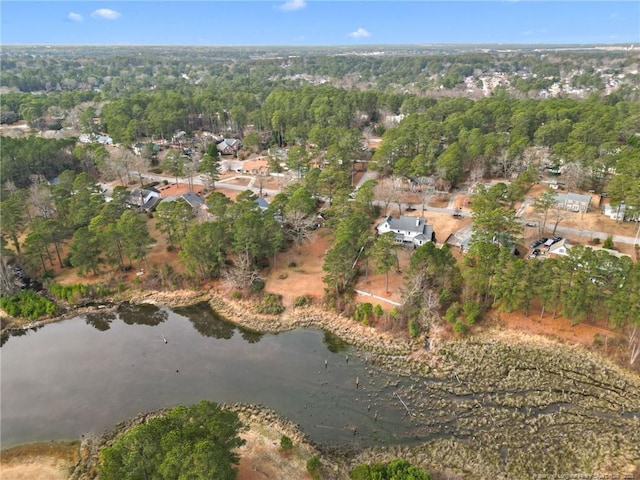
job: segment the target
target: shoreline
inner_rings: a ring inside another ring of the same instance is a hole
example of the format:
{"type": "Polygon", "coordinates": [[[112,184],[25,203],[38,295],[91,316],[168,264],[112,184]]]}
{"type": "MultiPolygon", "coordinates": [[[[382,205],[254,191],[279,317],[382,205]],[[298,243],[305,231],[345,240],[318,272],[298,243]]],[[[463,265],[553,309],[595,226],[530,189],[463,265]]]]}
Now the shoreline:
{"type": "MultiPolygon", "coordinates": [[[[105,308],[116,309],[125,302],[169,307],[183,307],[205,302],[226,320],[237,326],[263,333],[277,333],[298,328],[315,327],[328,331],[362,351],[382,368],[392,369],[402,376],[430,377],[448,386],[445,393],[469,397],[467,405],[460,405],[461,413],[475,411],[470,427],[478,437],[472,436],[472,443],[481,442],[474,447],[463,437],[411,446],[394,445],[356,450],[323,448],[312,443],[298,425],[270,410],[257,405],[223,405],[242,410],[254,420],[261,418],[314,451],[333,472],[342,475],[330,478],[346,478],[345,472],[358,463],[402,457],[423,468],[440,472],[448,470],[469,475],[474,478],[482,472],[487,475],[499,474],[501,467],[491,461],[494,455],[489,438],[479,439],[504,423],[515,429],[505,433],[501,440],[509,446],[523,440],[511,423],[530,424],[531,433],[551,442],[544,433],[548,426],[543,422],[560,422],[566,410],[562,408],[540,417],[530,418],[524,409],[544,410],[550,405],[563,405],[565,392],[572,388],[568,381],[578,382],[581,400],[574,400],[578,415],[587,422],[591,408],[619,418],[628,434],[635,428],[631,418],[617,417],[627,411],[640,412],[640,395],[632,393],[640,383],[640,377],[634,372],[580,345],[573,345],[549,338],[492,326],[479,334],[462,340],[432,339],[431,349],[427,352],[419,341],[397,338],[351,319],[325,310],[317,305],[299,308],[289,307],[281,315],[265,315],[256,313],[252,301],[230,299],[218,291],[179,290],[171,292],[133,292],[104,302],[105,308]],[[532,390],[532,397],[526,400],[517,393],[530,387],[528,377],[519,377],[519,371],[526,372],[533,368],[542,384],[557,385],[547,393],[532,390]],[[478,392],[491,391],[496,379],[513,382],[486,400],[499,403],[505,414],[474,399],[478,392]],[[627,392],[612,403],[602,392],[627,392]],[[479,459],[476,448],[487,447],[479,459]],[[473,465],[472,470],[465,471],[463,465],[473,465]]],[[[640,464],[640,448],[623,442],[611,465],[617,467],[640,464]]],[[[158,413],[142,413],[101,436],[83,440],[86,455],[97,457],[97,450],[89,444],[122,430],[123,426],[158,413]]],[[[431,400],[420,397],[420,389],[410,389],[403,395],[421,408],[431,409],[437,397],[429,394],[431,400]]],[[[100,309],[85,307],[37,323],[37,327],[100,309]]],[[[618,441],[615,426],[610,422],[607,439],[618,441]]],[[[544,452],[533,451],[537,458],[544,459],[544,452]]],[[[600,459],[597,465],[606,466],[607,459],[600,459]]],[[[21,329],[34,328],[33,322],[21,329]]],[[[74,476],[75,480],[94,477],[74,476]]],[[[589,451],[579,453],[588,459],[589,451]]],[[[577,439],[580,433],[576,431],[571,434],[577,439]]],[[[526,460],[522,460],[521,468],[526,468],[526,460]]]]}

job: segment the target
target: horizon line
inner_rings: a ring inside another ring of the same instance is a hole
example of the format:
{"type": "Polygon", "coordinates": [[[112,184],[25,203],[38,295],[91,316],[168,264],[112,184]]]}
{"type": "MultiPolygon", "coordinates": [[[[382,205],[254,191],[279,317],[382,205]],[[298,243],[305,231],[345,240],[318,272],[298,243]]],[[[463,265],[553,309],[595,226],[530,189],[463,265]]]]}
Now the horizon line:
{"type": "Polygon", "coordinates": [[[243,48],[252,47],[256,48],[269,47],[284,47],[307,48],[319,47],[352,48],[392,47],[409,46],[413,47],[444,46],[555,46],[634,46],[640,42],[630,42],[608,43],[595,42],[567,43],[539,42],[515,42],[477,43],[470,42],[396,43],[364,44],[357,45],[345,44],[311,44],[307,45],[293,44],[151,44],[137,43],[125,44],[92,44],[88,43],[84,44],[60,43],[4,43],[0,42],[0,46],[5,47],[125,47],[222,47],[243,48]]]}

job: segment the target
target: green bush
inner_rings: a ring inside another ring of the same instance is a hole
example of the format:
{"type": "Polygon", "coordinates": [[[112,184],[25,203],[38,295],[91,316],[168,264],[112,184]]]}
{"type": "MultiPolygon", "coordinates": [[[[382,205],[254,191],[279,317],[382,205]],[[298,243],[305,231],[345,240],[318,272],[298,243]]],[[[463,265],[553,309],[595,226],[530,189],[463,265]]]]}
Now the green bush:
{"type": "Polygon", "coordinates": [[[463,321],[459,320],[456,320],[453,324],[453,330],[456,335],[463,335],[467,332],[468,328],[467,324],[463,321]]]}
{"type": "Polygon", "coordinates": [[[238,300],[242,298],[242,293],[239,291],[233,291],[231,294],[231,298],[235,300],[238,300]]]}
{"type": "Polygon", "coordinates": [[[373,317],[373,307],[371,303],[367,302],[363,303],[357,305],[353,314],[354,319],[361,322],[368,324],[370,319],[373,317]]]}
{"type": "Polygon", "coordinates": [[[258,278],[257,278],[252,281],[252,282],[250,286],[250,291],[253,293],[258,293],[264,290],[265,284],[265,283],[262,279],[258,278]]]}
{"type": "Polygon", "coordinates": [[[0,297],[0,307],[13,317],[24,317],[32,320],[42,316],[55,314],[57,308],[54,303],[30,290],[22,290],[10,296],[6,296],[0,297]]]}
{"type": "Polygon", "coordinates": [[[459,309],[459,304],[455,301],[447,310],[445,314],[445,318],[450,324],[454,324],[457,320],[458,313],[459,309]]]}
{"type": "Polygon", "coordinates": [[[321,463],[320,459],[316,456],[312,456],[307,462],[306,465],[307,472],[313,476],[314,478],[319,475],[319,471],[321,467],[321,463]]]}
{"type": "Polygon", "coordinates": [[[284,452],[287,452],[293,449],[293,442],[291,438],[285,435],[282,435],[280,439],[280,450],[284,452]]]}
{"type": "Polygon", "coordinates": [[[408,324],[408,328],[410,336],[413,338],[415,338],[419,336],[421,332],[421,329],[419,324],[415,319],[411,319],[408,324]]]}
{"type": "Polygon", "coordinates": [[[57,298],[71,304],[77,303],[81,299],[88,296],[89,290],[87,286],[83,284],[63,285],[52,283],[48,288],[50,293],[57,298]]]}
{"type": "Polygon", "coordinates": [[[395,459],[390,462],[385,464],[381,463],[375,463],[371,465],[365,464],[358,465],[350,472],[349,477],[352,480],[398,480],[402,479],[423,480],[431,480],[429,473],[417,467],[402,459],[395,459]]]}
{"type": "Polygon", "coordinates": [[[373,312],[376,317],[381,317],[384,313],[383,309],[382,308],[378,303],[374,308],[373,312]]]}
{"type": "Polygon", "coordinates": [[[281,313],[285,310],[284,306],[282,304],[282,296],[278,294],[272,294],[268,293],[264,294],[257,306],[256,309],[259,313],[277,315],[281,313]]]}
{"type": "Polygon", "coordinates": [[[294,302],[294,306],[297,307],[302,307],[307,306],[311,304],[311,299],[310,297],[306,295],[302,295],[295,298],[294,302]]]}
{"type": "Polygon", "coordinates": [[[466,318],[467,324],[471,325],[481,318],[482,312],[480,304],[476,302],[470,301],[466,301],[463,307],[463,313],[466,318]]]}
{"type": "Polygon", "coordinates": [[[87,285],[83,284],[62,285],[54,283],[51,283],[48,288],[49,292],[55,297],[68,303],[73,304],[77,303],[81,300],[87,298],[94,299],[103,298],[111,293],[110,289],[102,285],[96,284],[87,285]]]}
{"type": "Polygon", "coordinates": [[[614,247],[613,238],[610,234],[605,240],[603,244],[603,248],[612,250],[614,247]]]}

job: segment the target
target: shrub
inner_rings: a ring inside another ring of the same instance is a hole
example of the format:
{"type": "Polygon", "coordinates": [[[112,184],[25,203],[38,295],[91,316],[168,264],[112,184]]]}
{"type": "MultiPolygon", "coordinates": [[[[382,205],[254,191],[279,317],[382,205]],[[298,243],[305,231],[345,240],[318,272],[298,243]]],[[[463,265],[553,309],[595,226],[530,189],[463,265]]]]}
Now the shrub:
{"type": "Polygon", "coordinates": [[[265,284],[265,283],[262,279],[258,278],[257,278],[252,281],[252,282],[250,286],[250,291],[253,293],[258,293],[264,290],[265,284]]]}
{"type": "Polygon", "coordinates": [[[294,302],[294,306],[297,307],[302,307],[307,306],[311,304],[311,299],[310,297],[306,295],[302,295],[295,298],[294,302]]]}
{"type": "Polygon", "coordinates": [[[468,328],[467,324],[460,320],[456,320],[454,324],[453,325],[453,330],[456,335],[463,335],[467,332],[468,328]]]}
{"type": "Polygon", "coordinates": [[[378,304],[374,307],[373,312],[376,317],[381,317],[384,313],[382,307],[378,304]]]}
{"type": "Polygon", "coordinates": [[[610,234],[605,240],[603,244],[603,248],[612,250],[614,247],[613,238],[610,234]]]}
{"type": "Polygon", "coordinates": [[[266,293],[261,299],[256,308],[259,313],[277,315],[281,313],[285,310],[284,306],[282,304],[282,296],[278,294],[272,294],[266,293]]]}
{"type": "Polygon", "coordinates": [[[592,239],[592,243],[596,245],[600,244],[600,238],[596,237],[592,239]]]}
{"type": "Polygon", "coordinates": [[[408,328],[410,336],[413,338],[415,338],[419,336],[421,332],[421,329],[419,324],[415,319],[411,319],[408,324],[408,328]]]}
{"type": "Polygon", "coordinates": [[[45,315],[53,315],[56,311],[56,304],[30,290],[22,290],[10,296],[0,297],[0,308],[4,309],[8,314],[14,317],[24,317],[32,320],[45,315]]]}
{"type": "Polygon", "coordinates": [[[306,465],[307,472],[312,475],[315,479],[318,474],[319,476],[319,471],[321,467],[321,463],[320,459],[316,456],[312,456],[307,462],[306,465]]]}
{"type": "Polygon", "coordinates": [[[77,303],[81,299],[90,295],[89,287],[83,284],[63,285],[51,283],[48,288],[49,292],[57,298],[71,304],[77,303]]]}
{"type": "Polygon", "coordinates": [[[445,314],[445,318],[450,324],[454,324],[455,323],[457,319],[460,306],[458,302],[454,302],[447,310],[445,314]]]}
{"type": "Polygon", "coordinates": [[[466,301],[463,307],[463,314],[465,315],[467,323],[470,325],[475,323],[480,318],[482,313],[480,305],[478,303],[471,301],[466,301]]]}
{"type": "Polygon", "coordinates": [[[367,302],[367,303],[358,304],[356,307],[353,315],[355,320],[363,322],[368,324],[368,322],[373,316],[373,307],[371,303],[367,302]]]}
{"type": "Polygon", "coordinates": [[[285,435],[282,435],[280,439],[280,450],[283,452],[287,452],[293,449],[293,442],[291,438],[285,435]]]}
{"type": "Polygon", "coordinates": [[[297,267],[297,263],[294,261],[290,261],[288,265],[289,268],[293,268],[297,267]]]}
{"type": "Polygon", "coordinates": [[[239,291],[233,291],[231,294],[231,298],[235,300],[238,300],[242,298],[242,293],[239,291]]]}

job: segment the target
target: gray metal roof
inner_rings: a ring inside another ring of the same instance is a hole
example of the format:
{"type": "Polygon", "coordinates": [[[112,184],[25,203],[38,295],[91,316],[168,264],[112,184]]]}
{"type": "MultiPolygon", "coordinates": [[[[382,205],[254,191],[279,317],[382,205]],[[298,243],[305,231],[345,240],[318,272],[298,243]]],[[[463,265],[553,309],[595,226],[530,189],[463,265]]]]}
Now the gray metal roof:
{"type": "Polygon", "coordinates": [[[590,203],[592,198],[591,195],[574,193],[568,192],[570,193],[559,193],[555,196],[557,202],[564,202],[568,200],[570,201],[583,203],[588,204],[590,203]]]}
{"type": "Polygon", "coordinates": [[[424,233],[426,223],[424,219],[420,217],[401,216],[400,218],[395,218],[391,216],[387,216],[381,224],[388,222],[390,230],[400,230],[409,232],[424,233]]]}

